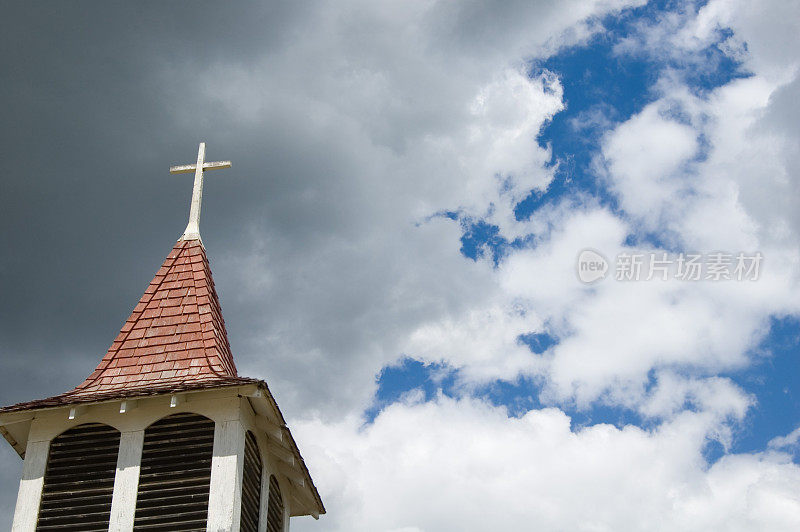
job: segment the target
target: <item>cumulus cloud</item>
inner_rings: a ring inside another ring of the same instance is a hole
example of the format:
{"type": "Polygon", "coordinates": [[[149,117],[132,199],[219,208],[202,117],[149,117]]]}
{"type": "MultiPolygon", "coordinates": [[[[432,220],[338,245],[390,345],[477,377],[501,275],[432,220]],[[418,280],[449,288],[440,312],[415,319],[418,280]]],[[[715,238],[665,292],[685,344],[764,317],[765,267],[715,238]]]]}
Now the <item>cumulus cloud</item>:
{"type": "Polygon", "coordinates": [[[664,225],[682,217],[680,205],[689,198],[691,191],[687,182],[690,178],[685,167],[697,153],[698,147],[697,132],[691,126],[666,117],[659,113],[659,104],[651,104],[640,113],[617,128],[607,139],[603,151],[611,176],[611,188],[627,212],[644,222],[646,230],[657,231],[667,229],[664,225]]]}
{"type": "MultiPolygon", "coordinates": [[[[330,515],[324,517],[326,530],[380,531],[531,530],[631,531],[658,530],[793,530],[800,525],[800,500],[796,488],[800,480],[800,468],[781,452],[723,458],[708,469],[701,453],[705,439],[719,426],[719,420],[710,414],[685,412],[654,430],[600,424],[572,430],[570,418],[558,409],[531,410],[519,419],[509,418],[505,409],[469,399],[456,400],[440,397],[436,401],[396,403],[382,412],[371,426],[360,427],[360,420],[351,418],[334,424],[318,420],[305,421],[294,429],[305,444],[306,456],[326,496],[330,515]]],[[[302,520],[291,525],[298,530],[317,530],[320,523],[302,520]]]]}
{"type": "MultiPolygon", "coordinates": [[[[587,202],[580,208],[567,201],[560,208],[537,211],[527,228],[549,227],[545,237],[534,249],[513,250],[497,270],[502,295],[495,298],[497,326],[493,331],[504,339],[493,343],[482,331],[491,325],[474,326],[474,315],[463,322],[465,331],[456,335],[451,321],[441,323],[438,336],[430,333],[435,326],[425,325],[422,345],[409,350],[431,360],[433,351],[482,378],[508,378],[508,363],[524,372],[547,376],[543,398],[550,401],[575,401],[583,407],[598,399],[638,409],[648,399],[651,369],[683,368],[705,374],[745,367],[760,338],[766,333],[769,316],[796,313],[798,296],[796,236],[786,223],[796,210],[788,190],[796,178],[782,156],[793,138],[762,122],[775,102],[769,95],[782,91],[795,67],[790,61],[784,65],[785,76],[776,76],[777,66],[772,62],[768,75],[737,79],[703,96],[695,93],[670,69],[654,88],[662,97],[605,135],[602,145],[602,165],[608,185],[623,212],[616,214],[587,202]],[[588,288],[576,284],[572,268],[577,252],[590,246],[613,257],[622,252],[658,251],[658,244],[629,245],[630,234],[644,237],[655,234],[673,250],[711,252],[722,250],[732,253],[761,251],[767,257],[761,278],[754,283],[607,283],[588,288]],[[525,361],[510,339],[524,330],[526,320],[532,332],[546,325],[561,340],[538,360],[525,361]],[[457,342],[455,338],[470,338],[469,330],[485,341],[457,342]],[[788,202],[780,211],[771,199],[788,202]]],[[[644,26],[638,51],[657,55],[671,46],[673,34],[658,26],[644,26]]],[[[695,17],[666,15],[682,31],[697,31],[695,17]]],[[[680,54],[698,53],[707,36],[681,48],[680,54]]],[[[741,38],[756,42],[760,36],[742,31],[741,38]]],[[[732,20],[717,20],[718,27],[732,20]]]]}
{"type": "Polygon", "coordinates": [[[775,449],[783,449],[792,447],[797,445],[800,441],[800,427],[785,436],[781,436],[774,438],[768,443],[768,447],[775,449]]]}

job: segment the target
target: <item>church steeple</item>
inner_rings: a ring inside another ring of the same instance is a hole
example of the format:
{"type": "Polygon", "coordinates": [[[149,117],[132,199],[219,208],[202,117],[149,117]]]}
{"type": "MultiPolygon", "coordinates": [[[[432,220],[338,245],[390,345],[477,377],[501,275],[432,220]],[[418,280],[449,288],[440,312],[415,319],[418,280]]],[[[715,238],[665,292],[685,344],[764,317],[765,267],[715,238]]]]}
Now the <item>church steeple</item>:
{"type": "Polygon", "coordinates": [[[231,353],[220,304],[215,288],[205,250],[199,240],[178,241],[152,280],[128,319],[93,373],[72,392],[76,397],[141,388],[162,389],[236,378],[237,372],[231,353]]]}
{"type": "Polygon", "coordinates": [[[199,234],[203,170],[230,167],[230,162],[204,163],[205,145],[200,145],[197,164],[171,168],[171,173],[196,172],[188,227],[167,257],[95,370],[77,387],[61,395],[0,408],[0,432],[25,460],[12,530],[16,532],[55,529],[128,531],[132,530],[287,531],[289,516],[325,514],[325,508],[278,406],[264,380],[238,377],[207,256],[199,234]]]}

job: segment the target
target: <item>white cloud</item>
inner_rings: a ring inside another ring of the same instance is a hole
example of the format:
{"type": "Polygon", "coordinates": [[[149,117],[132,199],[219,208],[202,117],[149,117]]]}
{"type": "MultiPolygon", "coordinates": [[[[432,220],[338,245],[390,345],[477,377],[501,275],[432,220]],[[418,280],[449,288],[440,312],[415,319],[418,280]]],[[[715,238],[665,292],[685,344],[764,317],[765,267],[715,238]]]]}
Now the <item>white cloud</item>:
{"type": "Polygon", "coordinates": [[[691,126],[663,116],[660,102],[648,106],[641,112],[617,128],[604,144],[603,151],[612,176],[611,189],[620,200],[622,206],[628,213],[645,222],[645,228],[651,231],[664,230],[664,224],[681,217],[680,203],[689,200],[688,176],[685,167],[698,151],[697,133],[691,126]]]}
{"type": "MultiPolygon", "coordinates": [[[[676,72],[668,72],[654,87],[662,97],[604,136],[603,155],[609,185],[625,214],[617,231],[592,246],[612,257],[621,251],[636,251],[623,245],[625,233],[658,234],[666,243],[688,251],[762,252],[766,258],[758,283],[606,283],[582,292],[566,289],[550,271],[541,285],[553,287],[556,298],[543,298],[540,293],[529,293],[529,307],[541,312],[563,340],[546,355],[547,367],[542,372],[547,376],[545,397],[554,401],[574,400],[585,406],[598,398],[633,408],[653,408],[655,398],[646,396],[649,371],[677,367],[706,374],[748,365],[750,353],[766,331],[768,316],[797,313],[800,294],[796,226],[798,176],[795,170],[797,127],[777,118],[791,112],[792,104],[784,94],[797,69],[793,58],[762,55],[747,64],[767,70],[732,82],[706,95],[695,95],[676,72]]],[[[642,34],[627,41],[619,53],[690,54],[710,42],[707,30],[694,45],[685,40],[678,51],[673,46],[676,33],[698,30],[697,23],[719,27],[732,23],[738,36],[757,47],[762,39],[772,40],[751,28],[766,29],[750,20],[741,29],[733,16],[711,22],[707,15],[699,23],[689,15],[666,15],[664,24],[642,27],[642,34]]],[[[546,249],[560,249],[566,232],[555,230],[546,249]]],[[[541,262],[563,264],[558,255],[549,255],[541,262]]],[[[782,35],[787,23],[770,17],[782,35]]],[[[507,261],[513,265],[528,252],[521,252],[507,261]]],[[[571,212],[564,218],[580,220],[584,214],[571,212]]],[[[675,387],[673,401],[685,395],[675,387]]],[[[555,227],[566,226],[570,221],[557,220],[555,227]]],[[[577,250],[588,245],[570,243],[577,250]]],[[[508,295],[521,295],[518,287],[508,295]]]]}
{"type": "Polygon", "coordinates": [[[708,414],[686,412],[650,432],[629,425],[621,429],[602,424],[571,431],[569,417],[557,409],[532,410],[519,419],[508,418],[506,411],[468,398],[458,401],[441,397],[433,403],[396,403],[382,412],[373,425],[358,429],[359,421],[351,418],[333,424],[317,420],[302,423],[293,428],[303,443],[306,457],[330,512],[318,522],[300,520],[292,525],[295,530],[369,531],[408,530],[438,531],[519,530],[633,531],[794,530],[800,525],[800,468],[781,453],[727,456],[708,469],[700,452],[704,442],[720,423],[708,414]]]}
{"type": "Polygon", "coordinates": [[[768,443],[768,447],[772,449],[785,449],[797,446],[800,441],[800,427],[785,436],[781,436],[774,438],[768,443]]]}
{"type": "Polygon", "coordinates": [[[699,379],[682,377],[665,370],[657,375],[654,389],[641,409],[642,413],[648,416],[669,418],[685,410],[689,404],[699,411],[712,413],[722,419],[729,418],[742,421],[748,409],[754,404],[754,398],[748,396],[736,385],[730,379],[717,377],[699,379]]]}

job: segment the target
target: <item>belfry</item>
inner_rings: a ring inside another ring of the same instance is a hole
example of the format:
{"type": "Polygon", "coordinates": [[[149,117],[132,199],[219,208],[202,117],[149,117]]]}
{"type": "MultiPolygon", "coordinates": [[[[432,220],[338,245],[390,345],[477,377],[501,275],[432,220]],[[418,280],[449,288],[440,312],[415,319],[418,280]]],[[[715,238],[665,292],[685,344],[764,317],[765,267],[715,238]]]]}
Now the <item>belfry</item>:
{"type": "Polygon", "coordinates": [[[205,144],[201,143],[196,164],[170,168],[171,173],[194,172],[195,178],[188,226],[158,271],[95,370],[75,389],[54,397],[22,403],[0,409],[0,432],[24,460],[12,530],[18,532],[58,530],[87,531],[211,531],[288,532],[290,517],[325,514],[324,506],[275,399],[264,381],[238,376],[199,227],[204,171],[231,167],[229,162],[205,163],[205,144]]]}

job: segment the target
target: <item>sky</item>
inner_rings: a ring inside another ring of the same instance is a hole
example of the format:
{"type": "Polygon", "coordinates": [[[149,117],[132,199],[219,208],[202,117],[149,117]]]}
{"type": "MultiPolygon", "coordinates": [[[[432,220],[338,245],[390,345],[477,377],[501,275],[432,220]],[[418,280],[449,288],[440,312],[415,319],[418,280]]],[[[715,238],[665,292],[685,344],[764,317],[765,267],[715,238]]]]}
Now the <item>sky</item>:
{"type": "MultiPolygon", "coordinates": [[[[0,31],[0,153],[3,161],[0,182],[0,403],[5,405],[58,394],[75,386],[95,367],[186,224],[192,176],[168,174],[169,165],[194,163],[198,142],[206,141],[208,160],[232,159],[233,169],[207,174],[201,226],[239,373],[267,380],[286,417],[328,510],[327,516],[292,520],[292,531],[358,531],[577,530],[787,531],[800,529],[800,98],[800,3],[794,0],[480,2],[343,0],[339,2],[4,2],[0,31]],[[739,258],[760,257],[758,274],[713,278],[714,260],[731,273],[739,258]],[[579,274],[585,249],[606,272],[590,283],[579,274]],[[698,279],[681,278],[682,259],[698,255],[704,269],[698,279]],[[638,279],[624,257],[643,259],[638,279]]],[[[22,464],[9,445],[0,449],[0,528],[9,526],[22,464]]]]}

